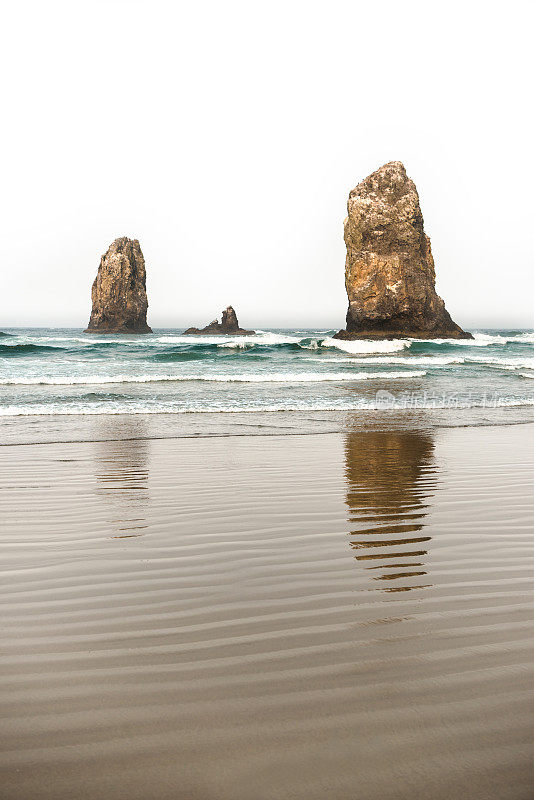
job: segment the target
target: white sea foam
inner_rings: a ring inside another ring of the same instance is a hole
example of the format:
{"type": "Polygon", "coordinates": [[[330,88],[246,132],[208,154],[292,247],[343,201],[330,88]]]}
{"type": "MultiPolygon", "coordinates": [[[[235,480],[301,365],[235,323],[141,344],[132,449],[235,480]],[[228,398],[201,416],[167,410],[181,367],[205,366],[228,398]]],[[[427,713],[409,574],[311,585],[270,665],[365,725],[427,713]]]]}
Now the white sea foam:
{"type": "Polygon", "coordinates": [[[414,343],[424,343],[435,345],[478,347],[483,347],[493,345],[503,345],[508,342],[529,341],[531,340],[523,338],[531,334],[522,334],[518,336],[508,336],[474,333],[474,339],[457,339],[453,338],[431,339],[416,339],[412,338],[388,340],[342,340],[327,338],[321,344],[326,347],[335,347],[353,354],[397,352],[409,347],[414,343]]]}
{"type": "Polygon", "coordinates": [[[40,336],[23,334],[15,335],[16,339],[23,343],[42,344],[53,344],[57,342],[88,346],[89,347],[102,344],[114,344],[129,347],[157,347],[162,344],[192,345],[196,344],[229,346],[233,343],[245,342],[249,344],[277,344],[298,343],[304,336],[288,335],[257,331],[249,336],[193,335],[174,334],[130,335],[85,335],[81,334],[40,336]]]}
{"type": "Polygon", "coordinates": [[[466,362],[476,364],[481,364],[485,366],[493,367],[510,371],[527,368],[534,368],[534,358],[527,357],[505,358],[499,358],[481,355],[474,357],[466,357],[466,362]]]}
{"type": "MultiPolygon", "coordinates": [[[[496,369],[514,372],[519,368],[516,366],[494,363],[495,364],[490,363],[478,362],[491,369],[496,369]]],[[[476,363],[475,361],[471,363],[476,363]]]]}
{"type": "Polygon", "coordinates": [[[0,407],[0,416],[58,416],[65,415],[72,416],[117,415],[126,414],[130,415],[159,414],[183,414],[242,413],[288,412],[301,411],[307,412],[320,411],[352,411],[362,409],[374,409],[373,405],[360,403],[326,406],[307,404],[291,404],[256,406],[252,405],[246,406],[195,407],[191,406],[179,408],[167,405],[157,406],[134,406],[125,404],[113,406],[107,405],[80,406],[70,407],[57,404],[28,406],[16,405],[0,407]]]}
{"type": "Polygon", "coordinates": [[[474,339],[457,339],[453,338],[445,339],[414,339],[409,341],[424,342],[435,344],[441,344],[471,347],[482,347],[494,345],[504,345],[508,343],[529,343],[534,342],[534,334],[530,333],[526,333],[511,335],[492,334],[480,333],[473,333],[474,339]]]}
{"type": "Polygon", "coordinates": [[[298,344],[303,338],[299,336],[287,335],[257,331],[251,335],[228,336],[224,338],[219,335],[163,335],[152,341],[156,343],[183,345],[214,345],[230,347],[235,346],[241,347],[246,344],[251,345],[257,345],[298,344]]]}
{"type": "MultiPolygon", "coordinates": [[[[295,412],[373,411],[378,410],[383,413],[411,410],[409,406],[405,409],[401,406],[384,406],[369,399],[356,399],[351,402],[341,402],[337,404],[283,403],[260,405],[227,406],[223,405],[203,406],[175,406],[168,404],[151,404],[113,403],[107,402],[99,404],[69,406],[63,403],[16,405],[0,407],[0,416],[59,416],[108,415],[181,414],[250,413],[295,412]]],[[[500,398],[494,407],[534,407],[534,397],[529,398],[500,398]]],[[[432,401],[428,403],[418,402],[417,409],[430,411],[449,410],[450,406],[446,404],[438,404],[432,401]]],[[[487,404],[473,403],[469,408],[488,408],[487,404]]]]}
{"type": "Polygon", "coordinates": [[[379,353],[389,353],[403,350],[410,346],[411,341],[406,339],[386,340],[344,340],[331,338],[327,338],[321,341],[321,346],[327,348],[335,348],[352,354],[379,353]]]}
{"type": "Polygon", "coordinates": [[[534,358],[525,357],[509,358],[502,358],[486,356],[441,356],[437,355],[423,356],[407,356],[393,355],[391,356],[365,356],[322,358],[311,358],[307,360],[328,364],[337,364],[350,363],[356,365],[391,365],[433,368],[439,368],[443,366],[468,364],[473,366],[477,365],[494,369],[513,372],[523,369],[534,369],[534,358]]]}
{"type": "Polygon", "coordinates": [[[453,364],[461,364],[465,363],[464,357],[444,356],[401,356],[393,355],[391,356],[365,356],[361,357],[355,356],[351,358],[340,357],[326,358],[310,358],[307,360],[323,363],[339,364],[344,363],[350,363],[356,365],[407,365],[415,367],[423,366],[426,367],[438,367],[453,364]]]}
{"type": "Polygon", "coordinates": [[[494,405],[497,407],[511,407],[530,406],[534,406],[534,397],[528,397],[526,398],[500,398],[498,402],[494,405]]]}
{"type": "Polygon", "coordinates": [[[241,340],[237,340],[225,341],[217,343],[217,347],[221,348],[236,349],[248,349],[253,347],[255,343],[253,342],[241,340]]]}
{"type": "Polygon", "coordinates": [[[125,374],[110,376],[101,376],[97,375],[76,377],[34,377],[12,378],[0,380],[0,385],[94,385],[115,384],[195,381],[229,383],[235,382],[242,383],[300,383],[332,381],[359,381],[375,379],[392,379],[421,377],[425,375],[425,371],[404,371],[400,372],[376,373],[368,372],[316,373],[293,373],[217,374],[163,375],[159,374],[135,376],[125,374]]]}

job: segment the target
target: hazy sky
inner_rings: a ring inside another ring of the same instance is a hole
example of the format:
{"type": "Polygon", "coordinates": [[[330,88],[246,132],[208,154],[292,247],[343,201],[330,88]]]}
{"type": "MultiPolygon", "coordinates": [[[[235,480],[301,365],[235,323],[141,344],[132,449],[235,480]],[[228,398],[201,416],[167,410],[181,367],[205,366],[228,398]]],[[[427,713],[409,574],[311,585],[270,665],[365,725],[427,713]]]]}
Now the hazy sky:
{"type": "Polygon", "coordinates": [[[86,326],[90,310],[90,289],[100,257],[116,236],[139,238],[146,260],[150,324],[155,327],[207,324],[226,304],[233,303],[244,326],[342,326],[345,315],[343,222],[348,191],[373,170],[389,160],[402,160],[418,188],[436,263],[437,287],[455,320],[465,326],[534,326],[532,40],[534,16],[531,2],[286,2],[86,2],[21,2],[2,3],[2,148],[0,325],[86,326]]]}

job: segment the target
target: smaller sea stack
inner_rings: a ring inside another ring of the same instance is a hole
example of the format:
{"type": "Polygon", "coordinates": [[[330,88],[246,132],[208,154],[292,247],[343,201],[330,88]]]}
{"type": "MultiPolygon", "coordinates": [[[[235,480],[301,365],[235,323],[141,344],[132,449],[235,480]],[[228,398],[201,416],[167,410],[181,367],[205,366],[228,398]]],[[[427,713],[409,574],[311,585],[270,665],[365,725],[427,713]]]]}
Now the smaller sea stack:
{"type": "Polygon", "coordinates": [[[204,328],[200,329],[195,327],[188,328],[183,335],[203,334],[216,335],[253,335],[255,331],[240,328],[236,313],[232,306],[228,306],[222,313],[222,319],[220,324],[216,319],[204,328]]]}
{"type": "Polygon", "coordinates": [[[146,289],[146,277],[145,262],[138,240],[122,237],[115,240],[102,257],[92,289],[92,312],[86,333],[111,333],[142,334],[153,333],[147,322],[147,313],[148,303],[146,289]]]}
{"type": "Polygon", "coordinates": [[[443,301],[435,291],[435,269],[429,238],[426,234],[416,186],[408,176],[402,163],[396,161],[385,164],[350,191],[348,202],[348,215],[344,223],[344,237],[347,250],[345,270],[345,284],[349,302],[345,329],[338,332],[335,338],[350,339],[362,338],[381,339],[404,337],[428,339],[433,338],[472,338],[471,334],[464,331],[451,319],[443,301]]]}

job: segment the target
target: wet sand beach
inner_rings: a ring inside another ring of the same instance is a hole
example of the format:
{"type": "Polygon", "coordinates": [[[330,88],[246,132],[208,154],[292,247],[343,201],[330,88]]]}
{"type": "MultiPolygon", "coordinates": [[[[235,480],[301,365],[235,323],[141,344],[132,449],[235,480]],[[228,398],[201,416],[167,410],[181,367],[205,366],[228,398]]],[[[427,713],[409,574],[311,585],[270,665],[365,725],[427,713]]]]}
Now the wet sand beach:
{"type": "Polygon", "coordinates": [[[495,427],[363,429],[347,418],[333,431],[317,414],[309,425],[269,435],[230,435],[155,439],[144,436],[141,422],[93,437],[93,441],[13,444],[0,448],[2,579],[0,778],[4,800],[325,800],[453,800],[531,800],[534,793],[534,424],[495,427]]]}

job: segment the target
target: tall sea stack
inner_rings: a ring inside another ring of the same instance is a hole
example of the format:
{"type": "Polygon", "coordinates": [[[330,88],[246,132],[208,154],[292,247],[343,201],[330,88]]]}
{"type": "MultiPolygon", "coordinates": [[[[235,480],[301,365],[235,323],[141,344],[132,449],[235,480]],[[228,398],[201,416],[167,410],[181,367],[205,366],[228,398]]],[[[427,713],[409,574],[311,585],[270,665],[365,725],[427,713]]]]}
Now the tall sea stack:
{"type": "Polygon", "coordinates": [[[349,304],[346,320],[346,330],[340,330],[336,339],[413,337],[418,338],[472,338],[471,334],[465,332],[451,319],[443,301],[435,292],[435,272],[429,237],[424,233],[424,225],[416,186],[406,173],[404,165],[399,160],[385,164],[350,191],[348,202],[348,215],[344,223],[344,235],[347,251],[345,271],[345,283],[349,304]]]}
{"type": "Polygon", "coordinates": [[[146,277],[145,262],[138,240],[122,237],[115,240],[101,259],[97,274],[92,287],[92,310],[87,333],[152,333],[151,329],[147,324],[147,312],[148,304],[146,290],[146,277]]]}

